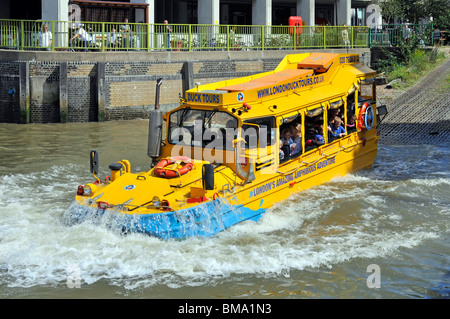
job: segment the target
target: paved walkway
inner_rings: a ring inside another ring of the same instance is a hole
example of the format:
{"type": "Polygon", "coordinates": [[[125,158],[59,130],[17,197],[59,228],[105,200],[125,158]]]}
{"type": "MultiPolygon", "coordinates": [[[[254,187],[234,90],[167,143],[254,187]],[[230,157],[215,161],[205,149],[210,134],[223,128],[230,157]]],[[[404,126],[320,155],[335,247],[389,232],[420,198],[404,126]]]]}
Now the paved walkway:
{"type": "Polygon", "coordinates": [[[380,143],[385,144],[435,144],[450,143],[450,92],[448,80],[448,76],[450,73],[450,57],[447,56],[446,60],[417,83],[398,96],[385,102],[389,112],[379,128],[381,132],[380,143]]]}

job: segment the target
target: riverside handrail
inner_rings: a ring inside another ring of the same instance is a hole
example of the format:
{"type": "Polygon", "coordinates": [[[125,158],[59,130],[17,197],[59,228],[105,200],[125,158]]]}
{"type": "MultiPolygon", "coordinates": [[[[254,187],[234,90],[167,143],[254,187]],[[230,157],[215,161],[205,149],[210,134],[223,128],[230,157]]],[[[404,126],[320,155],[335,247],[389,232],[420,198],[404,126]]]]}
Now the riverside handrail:
{"type": "Polygon", "coordinates": [[[300,31],[299,27],[283,26],[239,25],[216,25],[170,24],[171,31],[167,29],[165,24],[128,23],[90,22],[76,22],[41,20],[22,20],[0,19],[0,48],[20,50],[37,50],[102,51],[178,51],[223,50],[227,51],[324,48],[346,48],[369,47],[371,38],[369,26],[303,26],[300,31]],[[44,25],[51,34],[52,41],[48,41],[50,36],[44,36],[44,25]],[[80,39],[73,36],[77,33],[83,34],[84,38],[80,39]]]}
{"type": "Polygon", "coordinates": [[[428,46],[433,46],[433,32],[434,28],[432,23],[425,24],[383,24],[376,28],[370,30],[369,47],[378,46],[395,46],[399,45],[403,42],[406,42],[414,40],[418,40],[420,44],[428,46]]]}

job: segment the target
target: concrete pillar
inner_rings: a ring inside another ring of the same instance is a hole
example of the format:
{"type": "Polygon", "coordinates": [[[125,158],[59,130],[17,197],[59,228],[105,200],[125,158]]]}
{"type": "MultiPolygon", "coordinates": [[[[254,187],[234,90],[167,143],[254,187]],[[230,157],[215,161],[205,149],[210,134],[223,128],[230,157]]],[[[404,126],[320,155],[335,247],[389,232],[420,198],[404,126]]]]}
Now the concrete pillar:
{"type": "Polygon", "coordinates": [[[66,0],[42,0],[42,20],[47,20],[68,21],[69,12],[68,9],[68,1],[66,0]]]}
{"type": "Polygon", "coordinates": [[[105,121],[106,114],[106,96],[105,91],[106,67],[105,62],[98,62],[97,65],[97,90],[98,112],[98,121],[100,122],[105,121]]]}
{"type": "Polygon", "coordinates": [[[351,0],[336,0],[336,8],[337,18],[336,25],[340,25],[345,24],[346,26],[350,26],[351,24],[351,0]]]}
{"type": "Polygon", "coordinates": [[[299,16],[302,18],[302,22],[304,22],[305,26],[314,26],[315,24],[315,0],[297,0],[296,4],[297,12],[297,16],[299,16]]]}
{"type": "Polygon", "coordinates": [[[272,17],[272,0],[252,0],[252,24],[255,25],[262,25],[269,26],[271,25],[272,17]]]}
{"type": "MultiPolygon", "coordinates": [[[[69,26],[67,21],[69,20],[69,8],[67,0],[42,0],[42,20],[47,20],[60,21],[54,25],[53,24],[49,25],[49,31],[51,31],[53,35],[53,43],[55,47],[68,47],[68,30],[69,26]]],[[[76,18],[75,16],[80,13],[80,10],[76,10],[72,15],[76,18]]]]}
{"type": "Polygon", "coordinates": [[[198,23],[201,24],[209,24],[218,25],[220,21],[220,0],[198,0],[198,23]]]}
{"type": "Polygon", "coordinates": [[[29,71],[29,62],[20,62],[19,65],[19,108],[20,116],[19,123],[26,124],[30,123],[30,94],[29,71]]]}
{"type": "Polygon", "coordinates": [[[67,79],[68,63],[66,62],[61,62],[60,65],[59,88],[59,100],[60,122],[63,123],[67,123],[68,119],[68,77],[67,79]]]}

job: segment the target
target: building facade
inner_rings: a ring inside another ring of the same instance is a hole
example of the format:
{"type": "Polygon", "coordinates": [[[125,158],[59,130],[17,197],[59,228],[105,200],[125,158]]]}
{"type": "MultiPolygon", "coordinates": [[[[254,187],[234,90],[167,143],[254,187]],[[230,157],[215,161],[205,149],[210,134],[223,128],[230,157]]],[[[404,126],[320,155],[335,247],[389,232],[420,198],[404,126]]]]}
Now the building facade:
{"type": "Polygon", "coordinates": [[[305,25],[366,25],[366,8],[371,4],[372,0],[122,0],[108,1],[100,0],[96,1],[86,0],[36,0],[26,1],[0,0],[0,19],[49,20],[67,21],[76,16],[82,21],[120,22],[126,17],[130,22],[163,23],[165,19],[174,24],[222,24],[245,25],[287,25],[290,16],[301,16],[305,25]]]}

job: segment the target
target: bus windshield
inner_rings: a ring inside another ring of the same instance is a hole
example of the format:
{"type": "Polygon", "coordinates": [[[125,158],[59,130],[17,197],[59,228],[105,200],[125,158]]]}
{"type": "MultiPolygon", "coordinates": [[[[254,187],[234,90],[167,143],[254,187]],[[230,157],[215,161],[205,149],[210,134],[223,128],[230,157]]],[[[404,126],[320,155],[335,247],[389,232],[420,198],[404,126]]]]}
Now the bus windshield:
{"type": "Polygon", "coordinates": [[[237,133],[238,120],[230,114],[216,110],[200,110],[187,107],[179,110],[171,114],[169,120],[168,139],[170,144],[177,144],[182,143],[183,145],[192,146],[223,148],[232,147],[232,142],[237,133]]]}

